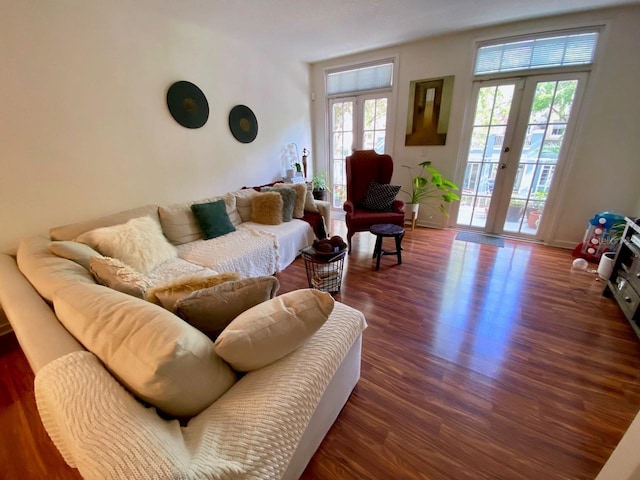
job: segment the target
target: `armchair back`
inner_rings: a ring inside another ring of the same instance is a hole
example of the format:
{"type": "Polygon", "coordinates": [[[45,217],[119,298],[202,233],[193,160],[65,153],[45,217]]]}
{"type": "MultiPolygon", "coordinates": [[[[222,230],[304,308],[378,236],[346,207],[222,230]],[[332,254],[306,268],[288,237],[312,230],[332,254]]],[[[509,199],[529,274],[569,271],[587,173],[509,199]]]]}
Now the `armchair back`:
{"type": "Polygon", "coordinates": [[[386,184],[390,183],[393,172],[393,161],[391,156],[386,154],[378,154],[373,150],[359,150],[346,157],[346,175],[347,201],[351,201],[357,207],[362,204],[366,196],[367,191],[371,181],[382,184],[386,184]]]}

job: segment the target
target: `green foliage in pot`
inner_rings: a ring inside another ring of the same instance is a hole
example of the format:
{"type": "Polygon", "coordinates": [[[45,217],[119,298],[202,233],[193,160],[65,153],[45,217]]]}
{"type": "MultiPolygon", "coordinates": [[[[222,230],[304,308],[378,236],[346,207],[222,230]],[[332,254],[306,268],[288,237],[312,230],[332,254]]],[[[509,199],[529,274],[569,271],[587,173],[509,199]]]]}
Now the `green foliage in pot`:
{"type": "Polygon", "coordinates": [[[326,174],[323,172],[321,172],[315,175],[314,175],[311,181],[313,188],[313,190],[327,190],[326,178],[326,174]]]}
{"type": "Polygon", "coordinates": [[[414,176],[412,167],[407,165],[403,165],[409,172],[411,176],[411,191],[401,190],[409,196],[408,204],[421,204],[431,199],[436,198],[440,200],[439,209],[441,213],[448,217],[448,212],[445,207],[445,203],[450,204],[461,199],[455,192],[459,191],[459,187],[450,180],[446,178],[435,168],[431,166],[431,161],[424,161],[419,164],[420,170],[418,174],[414,176]]]}

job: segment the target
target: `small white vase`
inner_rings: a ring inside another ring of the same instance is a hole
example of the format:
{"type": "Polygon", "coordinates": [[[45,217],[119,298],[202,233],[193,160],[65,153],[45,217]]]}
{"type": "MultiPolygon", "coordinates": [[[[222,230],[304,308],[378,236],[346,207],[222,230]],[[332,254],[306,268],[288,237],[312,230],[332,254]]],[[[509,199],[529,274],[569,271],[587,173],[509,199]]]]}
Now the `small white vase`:
{"type": "Polygon", "coordinates": [[[418,203],[413,204],[409,203],[405,204],[406,208],[407,206],[407,211],[413,213],[417,214],[419,210],[420,204],[418,203]]]}
{"type": "Polygon", "coordinates": [[[604,280],[608,280],[610,277],[613,270],[614,260],[615,256],[615,252],[605,252],[601,257],[598,267],[597,272],[599,277],[604,280]]]}

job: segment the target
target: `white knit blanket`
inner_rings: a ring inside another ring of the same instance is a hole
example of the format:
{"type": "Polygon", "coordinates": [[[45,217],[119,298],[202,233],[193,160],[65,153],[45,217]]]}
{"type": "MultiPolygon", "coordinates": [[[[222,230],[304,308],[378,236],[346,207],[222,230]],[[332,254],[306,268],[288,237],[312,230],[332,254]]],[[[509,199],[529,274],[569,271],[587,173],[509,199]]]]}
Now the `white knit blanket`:
{"type": "Polygon", "coordinates": [[[160,419],[153,408],[146,408],[125,390],[103,367],[97,358],[89,352],[75,352],[60,358],[43,367],[36,376],[35,391],[38,408],[45,428],[69,465],[77,468],[85,479],[215,479],[264,480],[281,478],[326,387],[358,335],[366,326],[365,317],[358,311],[337,302],[326,324],[304,345],[274,364],[247,374],[217,401],[182,428],[178,422],[160,419]]]}
{"type": "Polygon", "coordinates": [[[180,277],[195,276],[208,276],[217,274],[217,271],[197,265],[180,258],[174,258],[157,266],[155,269],[148,273],[146,277],[150,285],[153,286],[171,282],[180,277]]]}
{"type": "Polygon", "coordinates": [[[192,263],[221,272],[237,271],[244,277],[253,277],[271,275],[279,271],[278,262],[278,240],[274,234],[249,227],[241,224],[236,227],[236,231],[210,240],[198,240],[177,247],[179,257],[192,263]]]}

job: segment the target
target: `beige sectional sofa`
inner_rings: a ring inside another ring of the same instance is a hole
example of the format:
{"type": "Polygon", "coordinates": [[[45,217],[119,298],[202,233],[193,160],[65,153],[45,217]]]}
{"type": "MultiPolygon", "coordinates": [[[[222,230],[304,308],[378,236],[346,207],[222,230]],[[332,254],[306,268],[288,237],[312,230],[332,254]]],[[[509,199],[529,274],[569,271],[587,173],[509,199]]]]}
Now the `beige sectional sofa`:
{"type": "MultiPolygon", "coordinates": [[[[246,359],[250,366],[236,372],[217,355],[224,332],[215,342],[168,310],[147,301],[97,284],[89,270],[74,260],[52,253],[51,241],[69,241],[95,229],[122,224],[132,219],[151,216],[174,241],[194,226],[191,218],[180,228],[184,205],[148,206],[92,221],[51,229],[49,237],[35,236],[21,241],[16,256],[0,253],[0,303],[36,376],[35,390],[38,407],[45,428],[68,464],[79,470],[83,477],[95,479],[139,478],[154,479],[298,479],[359,380],[362,332],[367,326],[363,314],[318,292],[306,289],[275,297],[244,312],[235,319],[249,315],[248,325],[275,320],[263,330],[272,332],[283,325],[295,329],[315,322],[314,327],[287,348],[288,330],[282,330],[274,345],[257,343],[246,359]]],[[[148,273],[157,284],[177,275],[237,271],[244,277],[273,274],[292,262],[300,243],[309,242],[308,225],[301,221],[266,228],[250,223],[246,209],[253,194],[243,191],[222,196],[241,243],[254,236],[261,242],[267,238],[275,252],[260,263],[264,250],[247,263],[236,249],[218,257],[214,250],[236,245],[227,238],[221,241],[193,239],[177,246],[178,256],[158,266],[161,273],[148,273]],[[201,252],[207,248],[188,244],[217,244],[209,258],[201,252]]],[[[241,250],[252,256],[250,244],[241,250]]]]}

